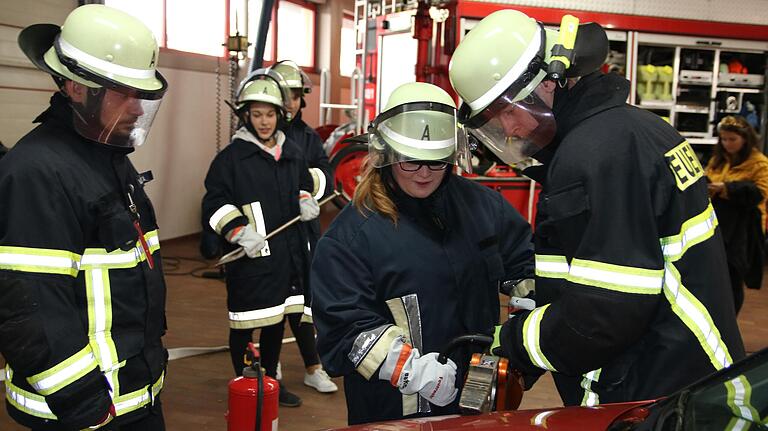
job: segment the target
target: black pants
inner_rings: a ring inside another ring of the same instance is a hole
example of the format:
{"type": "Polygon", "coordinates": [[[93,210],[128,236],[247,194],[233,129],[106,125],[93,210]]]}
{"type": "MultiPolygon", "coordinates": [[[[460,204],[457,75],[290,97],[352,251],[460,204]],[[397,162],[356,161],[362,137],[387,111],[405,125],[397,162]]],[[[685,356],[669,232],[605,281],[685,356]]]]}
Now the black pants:
{"type": "MultiPolygon", "coordinates": [[[[279,323],[274,325],[261,328],[259,338],[259,349],[261,356],[261,364],[268,376],[275,377],[284,333],[284,323],[285,319],[279,323]]],[[[319,364],[319,358],[316,350],[314,326],[307,323],[301,324],[301,313],[286,315],[297,342],[305,367],[319,364]]],[[[244,356],[248,343],[252,341],[252,334],[255,329],[230,329],[229,342],[230,352],[234,371],[237,376],[242,375],[242,370],[246,365],[244,361],[244,356]]]]}
{"type": "Polygon", "coordinates": [[[742,307],[745,297],[744,284],[744,280],[742,275],[737,270],[730,266],[729,267],[729,274],[730,276],[736,314],[737,315],[742,307]]]}

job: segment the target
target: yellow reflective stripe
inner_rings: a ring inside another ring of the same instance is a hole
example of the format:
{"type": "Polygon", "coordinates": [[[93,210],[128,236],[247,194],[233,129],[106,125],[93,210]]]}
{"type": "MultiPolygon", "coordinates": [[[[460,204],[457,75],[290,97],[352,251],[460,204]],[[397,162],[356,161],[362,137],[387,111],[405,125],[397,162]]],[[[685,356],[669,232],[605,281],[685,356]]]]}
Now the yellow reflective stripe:
{"type": "Polygon", "coordinates": [[[58,418],[53,414],[43,396],[30,392],[24,390],[20,388],[12,383],[13,376],[13,372],[9,365],[6,364],[5,371],[6,400],[17,409],[32,416],[48,419],[56,420],[58,418]]]}
{"type": "Polygon", "coordinates": [[[576,283],[628,293],[639,294],[660,294],[662,288],[664,269],[655,270],[617,265],[588,260],[572,259],[567,280],[576,283]]]}
{"type": "MultiPolygon", "coordinates": [[[[87,248],[84,252],[80,262],[80,267],[82,270],[103,269],[125,269],[134,267],[147,259],[140,241],[137,241],[134,246],[130,251],[125,251],[118,249],[108,253],[105,249],[87,248]]],[[[149,232],[145,233],[144,238],[150,250],[150,254],[160,249],[158,231],[154,230],[149,232]]]]}
{"type": "Polygon", "coordinates": [[[542,352],[540,345],[540,327],[543,316],[550,304],[548,304],[542,307],[534,309],[525,320],[523,328],[523,344],[532,362],[540,368],[555,372],[557,371],[551,364],[542,352]]]}
{"type": "Polygon", "coordinates": [[[221,234],[223,227],[233,220],[243,215],[237,207],[231,204],[225,204],[213,213],[209,220],[209,225],[216,233],[221,234]]]}
{"type": "Polygon", "coordinates": [[[313,189],[312,193],[315,200],[319,200],[323,197],[325,190],[327,181],[325,175],[321,169],[317,168],[309,168],[309,172],[312,178],[313,182],[313,189]]]}
{"type": "Polygon", "coordinates": [[[164,371],[157,381],[153,384],[124,395],[121,395],[113,398],[113,403],[118,417],[136,410],[150,403],[154,403],[154,400],[161,391],[164,383],[164,371]]]}
{"type": "Polygon", "coordinates": [[[554,255],[547,255],[535,254],[535,274],[540,277],[549,278],[566,278],[569,271],[569,265],[565,257],[566,256],[554,255]]]}
{"type": "Polygon", "coordinates": [[[111,287],[108,270],[95,269],[86,271],[85,277],[88,308],[88,318],[89,326],[88,331],[90,344],[99,364],[101,370],[106,372],[112,369],[117,365],[118,359],[116,347],[111,333],[112,323],[111,287]]]}
{"type": "Polygon", "coordinates": [[[261,327],[280,322],[283,318],[284,314],[303,313],[305,307],[303,295],[294,295],[289,297],[281,304],[271,307],[263,309],[238,312],[229,312],[230,327],[237,329],[261,327]]]}
{"type": "Polygon", "coordinates": [[[660,239],[662,250],[665,260],[672,262],[679,260],[689,248],[708,239],[713,235],[718,224],[717,217],[710,202],[707,207],[703,212],[692,218],[684,222],[681,226],[680,233],[660,239]]]}
{"type": "Polygon", "coordinates": [[[27,380],[34,389],[41,395],[48,395],[56,392],[64,387],[81,378],[98,366],[90,347],[86,345],[83,349],[55,366],[40,373],[28,377],[27,380]]]}
{"type": "Polygon", "coordinates": [[[750,429],[752,422],[739,418],[732,418],[726,426],[724,431],[745,431],[750,429]]]}
{"type": "Polygon", "coordinates": [[[752,388],[745,376],[741,375],[726,382],[725,384],[728,396],[728,404],[735,416],[753,422],[759,422],[760,418],[759,412],[751,405],[751,400],[752,388]]]}
{"type": "Polygon", "coordinates": [[[733,363],[729,352],[707,310],[693,294],[684,287],[681,276],[673,264],[669,262],[665,264],[664,293],[673,311],[694,334],[716,370],[728,367],[733,363]]]}
{"type": "Polygon", "coordinates": [[[42,273],[76,276],[79,268],[80,255],[69,251],[64,250],[7,246],[0,246],[0,269],[25,272],[42,273]]]}
{"type": "Polygon", "coordinates": [[[581,387],[585,390],[583,399],[581,403],[582,406],[594,406],[599,404],[599,397],[597,393],[592,391],[591,386],[592,382],[598,382],[600,377],[601,369],[597,369],[584,374],[584,378],[581,383],[581,387]]]}

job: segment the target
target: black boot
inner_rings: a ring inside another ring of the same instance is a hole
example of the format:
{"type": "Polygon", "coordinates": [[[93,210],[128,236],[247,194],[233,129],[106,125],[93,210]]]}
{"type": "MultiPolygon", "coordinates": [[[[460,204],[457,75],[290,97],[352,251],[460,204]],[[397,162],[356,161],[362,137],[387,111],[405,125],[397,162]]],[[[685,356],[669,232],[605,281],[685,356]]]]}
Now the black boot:
{"type": "Polygon", "coordinates": [[[285,407],[296,407],[301,406],[302,402],[301,398],[294,394],[288,391],[282,382],[279,382],[279,405],[285,407]]]}

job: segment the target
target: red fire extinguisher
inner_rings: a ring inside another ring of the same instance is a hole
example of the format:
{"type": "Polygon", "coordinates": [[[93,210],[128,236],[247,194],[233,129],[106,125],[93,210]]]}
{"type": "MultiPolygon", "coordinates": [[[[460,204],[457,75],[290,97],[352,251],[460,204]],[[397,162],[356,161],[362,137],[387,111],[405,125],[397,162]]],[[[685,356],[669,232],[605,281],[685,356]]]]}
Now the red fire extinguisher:
{"type": "Polygon", "coordinates": [[[246,353],[247,361],[250,361],[250,366],[244,368],[243,376],[233,379],[229,382],[228,401],[228,411],[225,416],[227,421],[227,431],[276,431],[278,427],[278,410],[279,384],[277,380],[263,374],[260,363],[259,353],[253,343],[249,343],[246,353]]]}

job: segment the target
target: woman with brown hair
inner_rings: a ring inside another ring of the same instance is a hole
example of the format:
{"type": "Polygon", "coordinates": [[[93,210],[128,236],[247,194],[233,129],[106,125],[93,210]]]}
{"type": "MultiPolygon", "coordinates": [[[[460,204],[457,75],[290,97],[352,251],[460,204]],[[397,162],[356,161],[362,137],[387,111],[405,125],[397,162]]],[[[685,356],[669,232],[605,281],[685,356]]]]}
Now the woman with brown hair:
{"type": "Polygon", "coordinates": [[[318,243],[311,272],[313,318],[317,329],[317,345],[323,365],[331,376],[343,376],[349,423],[354,424],[391,419],[458,413],[458,389],[472,352],[469,348],[453,352],[445,364],[437,360],[438,352],[459,335],[482,333],[491,336],[499,318],[499,282],[533,277],[533,257],[530,226],[498,192],[453,174],[452,167],[468,163],[464,139],[456,120],[456,109],[452,98],[441,88],[425,83],[407,83],[394,90],[384,111],[372,122],[368,132],[369,157],[352,203],[344,208],[318,243]]]}
{"type": "Polygon", "coordinates": [[[719,141],[706,168],[706,175],[709,182],[708,189],[724,237],[736,311],[740,310],[744,300],[743,285],[757,290],[761,287],[763,263],[763,241],[766,224],[766,198],[768,198],[768,158],[757,149],[758,136],[750,124],[742,116],[726,116],[718,124],[719,141]]]}

